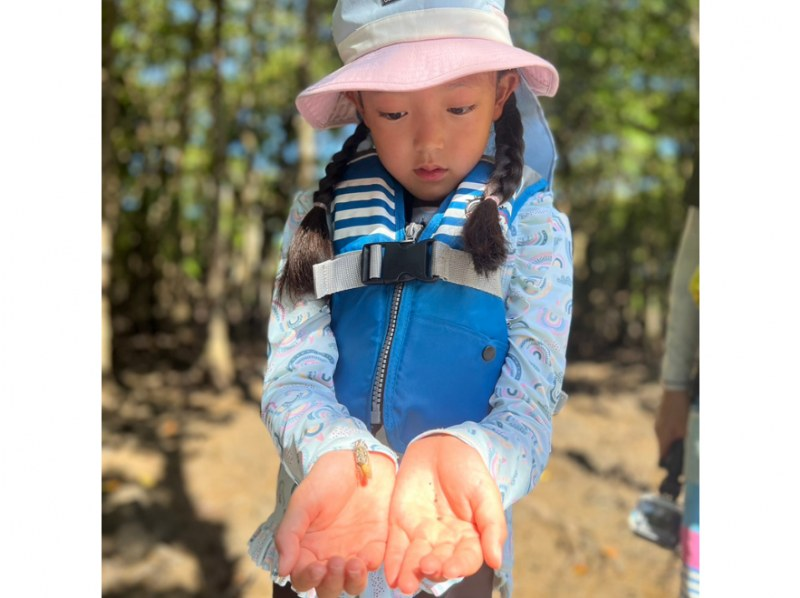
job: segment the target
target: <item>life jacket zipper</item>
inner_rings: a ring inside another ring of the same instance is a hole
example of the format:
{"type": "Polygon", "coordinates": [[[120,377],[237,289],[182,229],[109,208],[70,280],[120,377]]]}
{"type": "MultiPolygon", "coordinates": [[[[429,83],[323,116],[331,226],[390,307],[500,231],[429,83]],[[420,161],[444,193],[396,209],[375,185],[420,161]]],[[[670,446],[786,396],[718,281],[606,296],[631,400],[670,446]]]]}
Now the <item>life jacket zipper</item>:
{"type": "Polygon", "coordinates": [[[396,329],[401,300],[405,283],[401,282],[396,285],[393,292],[388,328],[378,361],[376,375],[372,390],[371,421],[373,432],[383,424],[383,407],[386,377],[389,357],[396,329]]]}
{"type": "MultiPolygon", "coordinates": [[[[370,422],[374,433],[384,424],[383,412],[386,376],[388,368],[388,362],[393,341],[396,330],[399,311],[405,283],[401,282],[396,284],[393,293],[387,332],[381,350],[376,370],[376,374],[372,390],[372,397],[370,422]]],[[[411,222],[405,228],[406,239],[416,243],[425,228],[424,224],[411,222]]]]}

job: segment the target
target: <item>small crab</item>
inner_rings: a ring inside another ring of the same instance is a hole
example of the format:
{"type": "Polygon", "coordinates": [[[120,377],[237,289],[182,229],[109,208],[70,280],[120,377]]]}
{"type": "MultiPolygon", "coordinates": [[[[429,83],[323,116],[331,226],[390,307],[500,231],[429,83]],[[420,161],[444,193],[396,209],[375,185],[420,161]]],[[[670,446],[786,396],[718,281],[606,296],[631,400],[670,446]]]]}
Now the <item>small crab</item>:
{"type": "Polygon", "coordinates": [[[354,446],[354,457],[356,466],[357,474],[359,481],[362,485],[366,485],[368,479],[372,478],[372,473],[368,450],[365,442],[361,440],[357,440],[354,446]]]}

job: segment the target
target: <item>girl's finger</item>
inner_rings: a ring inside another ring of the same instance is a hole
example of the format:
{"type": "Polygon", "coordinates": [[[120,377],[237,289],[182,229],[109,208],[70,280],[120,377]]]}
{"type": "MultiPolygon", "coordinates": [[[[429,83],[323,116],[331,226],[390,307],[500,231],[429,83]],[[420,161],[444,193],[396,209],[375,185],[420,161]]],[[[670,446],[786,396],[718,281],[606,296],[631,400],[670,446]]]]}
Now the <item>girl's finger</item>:
{"type": "Polygon", "coordinates": [[[320,585],[326,574],[327,570],[325,563],[316,561],[301,569],[292,572],[291,579],[292,587],[299,592],[307,591],[320,585]]]}
{"type": "Polygon", "coordinates": [[[399,526],[390,524],[390,528],[389,532],[384,561],[384,573],[387,581],[390,587],[396,587],[397,578],[406,552],[410,543],[409,539],[405,532],[399,526]]]}
{"type": "Polygon", "coordinates": [[[279,527],[275,534],[275,542],[279,556],[279,562],[278,575],[287,576],[296,566],[300,552],[300,544],[311,523],[311,515],[307,507],[301,499],[303,494],[298,491],[292,497],[279,527]]]}
{"type": "Polygon", "coordinates": [[[327,565],[327,571],[322,580],[316,587],[319,598],[338,598],[343,591],[345,576],[345,562],[344,558],[336,556],[328,560],[327,565]]]}
{"type": "Polygon", "coordinates": [[[357,554],[356,557],[365,564],[367,571],[374,571],[378,569],[383,561],[386,554],[387,544],[385,541],[376,541],[378,540],[367,543],[357,554]]]}
{"type": "Polygon", "coordinates": [[[285,519],[275,534],[275,542],[279,557],[278,572],[279,576],[287,576],[295,567],[299,557],[300,551],[300,539],[304,531],[299,532],[291,527],[285,519]]]}
{"type": "Polygon", "coordinates": [[[419,568],[420,560],[431,553],[432,547],[427,540],[420,538],[412,540],[408,548],[405,553],[397,578],[396,587],[406,594],[414,594],[418,589],[421,582],[424,577],[419,568]]]}
{"type": "Polygon", "coordinates": [[[480,536],[481,545],[483,552],[483,558],[490,567],[498,569],[502,563],[502,549],[508,533],[500,492],[493,480],[492,483],[478,485],[475,495],[469,500],[474,513],[475,526],[480,536]]]}
{"type": "Polygon", "coordinates": [[[463,538],[457,543],[452,552],[452,556],[442,564],[442,573],[445,578],[450,579],[462,577],[467,577],[477,572],[483,564],[484,559],[479,540],[476,536],[470,534],[470,537],[463,538]]]}
{"type": "Polygon", "coordinates": [[[454,542],[444,541],[436,544],[431,552],[420,560],[419,568],[424,577],[432,581],[439,581],[444,579],[442,572],[442,565],[453,556],[455,546],[454,542]]]}
{"type": "Polygon", "coordinates": [[[362,560],[357,558],[351,558],[345,563],[344,580],[344,591],[351,596],[356,596],[363,592],[366,587],[367,581],[367,568],[362,560]]]}
{"type": "Polygon", "coordinates": [[[494,569],[499,569],[502,564],[503,545],[507,536],[507,528],[505,524],[501,525],[493,524],[485,527],[481,534],[481,546],[483,553],[483,558],[490,567],[494,569]]]}

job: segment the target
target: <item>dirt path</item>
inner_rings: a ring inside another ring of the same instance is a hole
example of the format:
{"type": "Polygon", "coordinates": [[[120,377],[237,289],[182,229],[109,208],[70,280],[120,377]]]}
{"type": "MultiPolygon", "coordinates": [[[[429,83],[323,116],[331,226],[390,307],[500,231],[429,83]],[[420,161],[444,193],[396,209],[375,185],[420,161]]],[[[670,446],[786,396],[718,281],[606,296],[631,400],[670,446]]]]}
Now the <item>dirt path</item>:
{"type": "MultiPolygon", "coordinates": [[[[260,366],[252,364],[251,373],[236,390],[220,395],[204,390],[188,373],[162,372],[124,376],[129,389],[106,388],[103,397],[103,595],[112,598],[207,597],[266,598],[272,595],[266,574],[255,567],[246,556],[247,539],[274,506],[274,482],[278,465],[277,456],[259,416],[260,366]]],[[[661,473],[656,468],[652,420],[659,390],[646,368],[640,365],[570,363],[565,386],[571,399],[554,421],[554,445],[550,463],[537,490],[514,506],[515,598],[654,598],[678,596],[679,557],[634,536],[627,529],[627,516],[638,495],[657,486],[661,473]]]]}

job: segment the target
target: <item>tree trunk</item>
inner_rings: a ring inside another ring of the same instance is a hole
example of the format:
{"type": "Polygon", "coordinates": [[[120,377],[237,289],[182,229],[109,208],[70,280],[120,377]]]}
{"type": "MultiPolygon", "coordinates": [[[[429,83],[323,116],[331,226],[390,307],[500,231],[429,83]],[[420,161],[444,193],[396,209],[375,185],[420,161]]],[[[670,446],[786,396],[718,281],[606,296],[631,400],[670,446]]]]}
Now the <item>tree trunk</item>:
{"type": "MultiPolygon", "coordinates": [[[[317,166],[317,155],[314,129],[299,114],[295,116],[293,124],[296,132],[299,149],[299,159],[297,181],[297,187],[302,190],[308,189],[315,185],[317,166]]],[[[319,12],[313,0],[308,0],[304,17],[304,27],[301,35],[304,47],[305,55],[310,57],[316,55],[315,46],[319,43],[315,33],[319,12]]],[[[308,61],[302,63],[298,73],[298,80],[300,89],[304,89],[311,84],[308,61]]]]}
{"type": "Polygon", "coordinates": [[[224,120],[224,112],[221,64],[223,58],[222,29],[224,0],[215,0],[214,45],[213,55],[214,65],[214,75],[212,97],[213,125],[214,136],[213,163],[214,196],[212,200],[211,219],[211,235],[212,243],[206,287],[206,293],[209,306],[209,318],[207,326],[207,336],[202,358],[203,364],[214,386],[218,389],[228,388],[234,381],[236,375],[225,307],[225,287],[229,258],[223,228],[220,224],[224,194],[223,183],[226,154],[226,128],[224,120]]]}
{"type": "Polygon", "coordinates": [[[299,159],[297,179],[297,185],[300,190],[307,190],[316,187],[317,155],[315,139],[315,132],[309,123],[304,120],[301,116],[297,115],[294,120],[294,125],[298,141],[299,159]]]}
{"type": "MultiPolygon", "coordinates": [[[[258,199],[263,196],[266,187],[264,177],[255,167],[255,159],[260,147],[257,134],[253,127],[254,123],[250,119],[240,132],[240,138],[247,154],[244,183],[237,197],[241,203],[236,212],[243,215],[241,251],[233,254],[232,271],[241,307],[241,318],[249,324],[262,321],[265,313],[260,310],[259,292],[261,287],[262,257],[265,250],[265,244],[271,243],[272,234],[263,225],[266,207],[264,202],[258,199]]],[[[258,102],[254,92],[259,86],[258,75],[259,65],[263,63],[266,57],[259,44],[260,37],[255,25],[256,11],[267,11],[272,10],[267,2],[260,6],[257,2],[253,10],[249,11],[246,20],[247,37],[250,41],[249,47],[250,59],[247,70],[248,85],[240,104],[250,109],[258,102]]]]}
{"type": "Polygon", "coordinates": [[[111,133],[117,122],[117,106],[114,95],[114,82],[111,71],[114,55],[114,51],[111,38],[117,22],[117,8],[114,0],[103,0],[102,7],[102,158],[102,323],[101,357],[103,379],[113,376],[114,367],[113,350],[113,325],[110,292],[112,280],[112,264],[114,240],[118,222],[120,181],[116,168],[116,162],[111,141],[111,133]]]}

